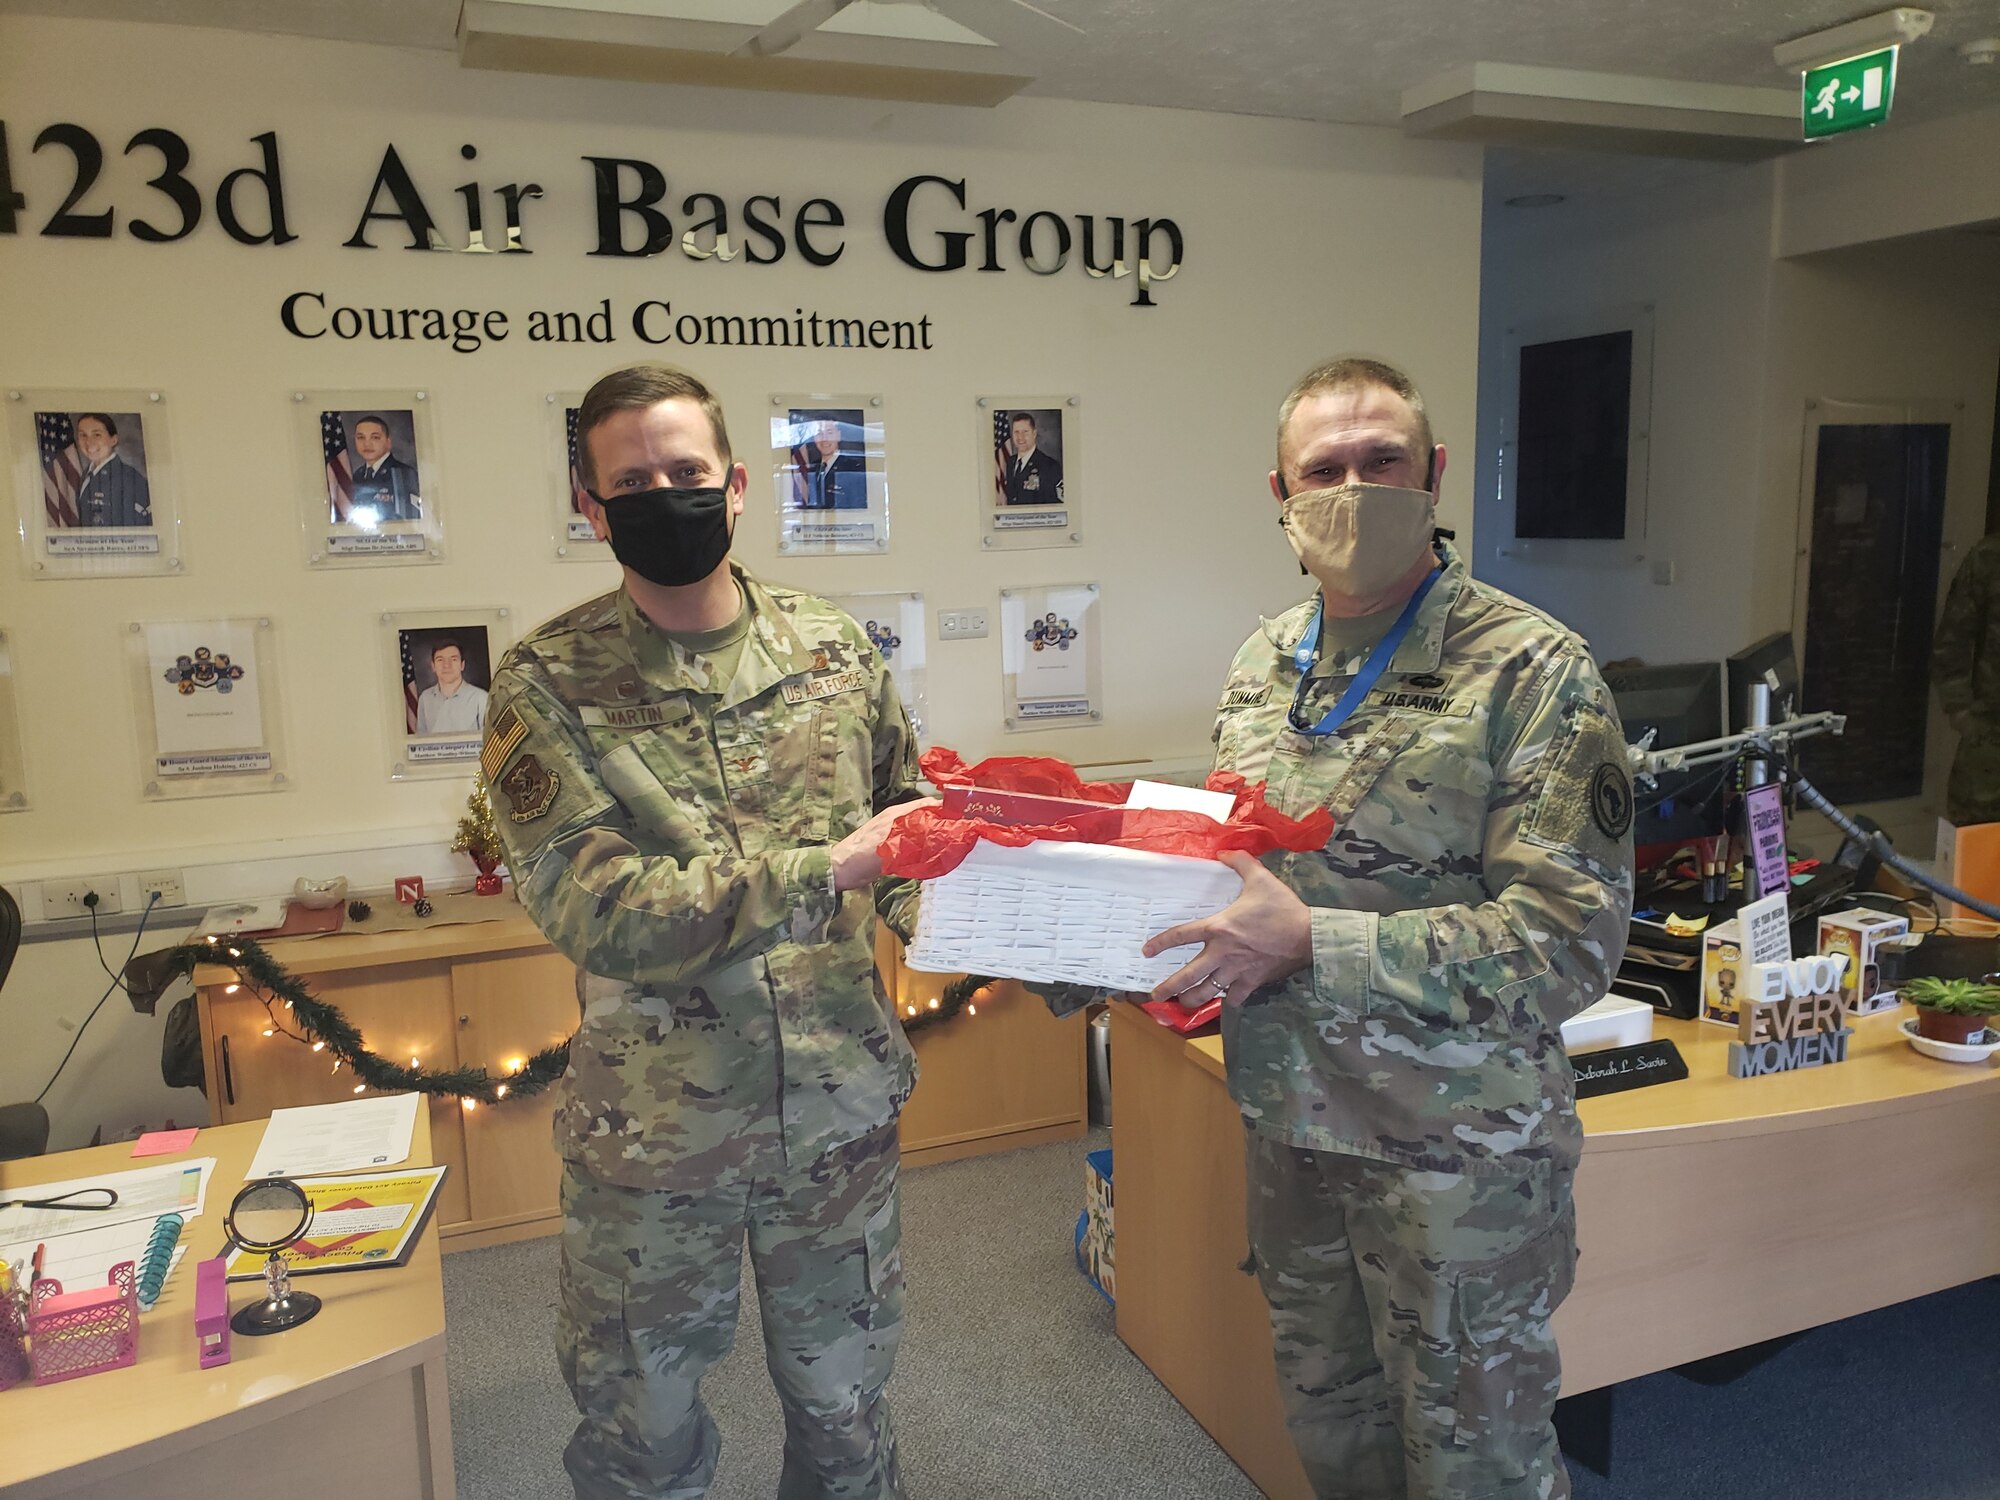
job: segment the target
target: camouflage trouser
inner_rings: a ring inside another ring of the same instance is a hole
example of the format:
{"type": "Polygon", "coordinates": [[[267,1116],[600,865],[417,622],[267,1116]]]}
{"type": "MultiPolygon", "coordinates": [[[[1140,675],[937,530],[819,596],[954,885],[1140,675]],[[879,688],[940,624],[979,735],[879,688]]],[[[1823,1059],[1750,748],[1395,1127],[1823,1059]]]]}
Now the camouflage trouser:
{"type": "Polygon", "coordinates": [[[1962,826],[2000,821],[2000,724],[1984,721],[1968,722],[1956,750],[1947,785],[1947,816],[1950,822],[1962,826]]]}
{"type": "Polygon", "coordinates": [[[747,1229],[761,1311],[767,1363],[784,1413],[785,1441],[780,1500],[838,1497],[878,1500],[901,1496],[895,1438],[884,1394],[901,1329],[903,1293],[899,1240],[897,1131],[893,1123],[801,1167],[786,1170],[777,1159],[776,1132],[750,1131],[750,1165],[653,1192],[602,1183],[566,1163],[558,1347],[563,1372],[582,1418],[564,1456],[578,1500],[697,1500],[712,1480],[721,1444],[697,1389],[703,1373],[731,1347],[737,1315],[742,1244],[747,1229]]]}
{"type": "Polygon", "coordinates": [[[1542,1165],[1521,1175],[1467,1175],[1418,1171],[1356,1157],[1300,1150],[1247,1131],[1248,1229],[1255,1266],[1270,1309],[1279,1381],[1290,1429],[1317,1496],[1347,1500],[1555,1500],[1570,1489],[1551,1423],[1561,1375],[1549,1317],[1571,1287],[1575,1255],[1570,1173],[1542,1165]]]}

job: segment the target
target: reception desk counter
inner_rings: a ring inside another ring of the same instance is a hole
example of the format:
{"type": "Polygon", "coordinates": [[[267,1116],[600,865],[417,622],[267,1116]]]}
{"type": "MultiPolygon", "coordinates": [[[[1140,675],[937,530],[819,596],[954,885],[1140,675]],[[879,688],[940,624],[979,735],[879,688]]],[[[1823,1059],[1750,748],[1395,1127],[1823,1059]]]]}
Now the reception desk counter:
{"type": "MultiPolygon", "coordinates": [[[[1673,1039],[1689,1065],[1689,1079],[1581,1102],[1587,1145],[1576,1185],[1581,1253],[1575,1289],[1556,1317],[1568,1396],[1801,1330],[2000,1272],[2000,1182],[1991,1167],[2000,1132],[2000,1067],[1951,1065],[1918,1055],[1896,1032],[1903,1012],[1858,1020],[1847,1063],[1744,1080],[1726,1075],[1728,1028],[1661,1018],[1654,1035],[1673,1039]]],[[[1310,1496],[1283,1427],[1264,1305],[1254,1279],[1237,1269],[1245,1254],[1241,1123],[1225,1089],[1220,1038],[1185,1040],[1124,1003],[1112,1008],[1118,1334],[1258,1484],[1273,1497],[1310,1496]]]]}

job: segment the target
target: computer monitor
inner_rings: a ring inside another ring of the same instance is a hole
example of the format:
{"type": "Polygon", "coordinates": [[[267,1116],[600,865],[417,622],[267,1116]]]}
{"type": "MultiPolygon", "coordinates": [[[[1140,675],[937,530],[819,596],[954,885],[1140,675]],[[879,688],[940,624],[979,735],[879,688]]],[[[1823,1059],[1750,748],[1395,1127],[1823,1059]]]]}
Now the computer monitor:
{"type": "MultiPolygon", "coordinates": [[[[1640,744],[1649,730],[1655,731],[1649,749],[1665,749],[1720,738],[1724,732],[1722,716],[1722,669],[1716,662],[1631,668],[1607,674],[1607,685],[1613,695],[1628,743],[1640,744]]],[[[1722,763],[1662,774],[1654,786],[1635,785],[1634,842],[1639,849],[1723,833],[1726,805],[1732,786],[1722,763]]]]}
{"type": "Polygon", "coordinates": [[[1727,661],[1729,718],[1729,732],[1740,732],[1749,728],[1751,687],[1764,681],[1767,670],[1775,672],[1779,685],[1771,698],[1769,722],[1779,722],[1799,712],[1799,674],[1792,637],[1789,632],[1777,632],[1732,655],[1727,661]]]}

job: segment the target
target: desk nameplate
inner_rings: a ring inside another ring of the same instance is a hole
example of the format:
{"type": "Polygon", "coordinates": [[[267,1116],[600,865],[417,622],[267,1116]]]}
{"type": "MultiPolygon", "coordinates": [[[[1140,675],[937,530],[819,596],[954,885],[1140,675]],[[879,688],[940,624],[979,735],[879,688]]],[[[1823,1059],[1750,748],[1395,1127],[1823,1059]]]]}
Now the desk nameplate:
{"type": "Polygon", "coordinates": [[[1576,1078],[1575,1094],[1579,1099],[1620,1092],[1689,1078],[1689,1069],[1674,1042],[1665,1038],[1657,1038],[1648,1042],[1587,1053],[1572,1060],[1576,1078]]]}

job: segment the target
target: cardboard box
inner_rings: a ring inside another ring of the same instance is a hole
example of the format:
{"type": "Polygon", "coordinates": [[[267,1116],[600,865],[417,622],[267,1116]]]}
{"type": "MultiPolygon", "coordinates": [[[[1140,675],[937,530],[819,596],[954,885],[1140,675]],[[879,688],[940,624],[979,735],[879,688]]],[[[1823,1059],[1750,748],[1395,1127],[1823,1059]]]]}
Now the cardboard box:
{"type": "Polygon", "coordinates": [[[1741,927],[1738,919],[1732,918],[1708,929],[1703,935],[1700,1017],[1704,1020],[1735,1027],[1739,1022],[1741,996],[1747,991],[1751,978],[1743,948],[1741,927]]]}
{"type": "Polygon", "coordinates": [[[1086,1207],[1078,1222],[1076,1255],[1078,1266],[1108,1300],[1115,1301],[1112,1165],[1112,1150],[1105,1149],[1088,1152],[1086,1159],[1086,1207]]]}
{"type": "Polygon", "coordinates": [[[1819,918],[1817,952],[1827,955],[1844,954],[1849,961],[1840,981],[1841,1004],[1850,1015],[1869,1015],[1900,1008],[1898,992],[1880,985],[1877,951],[1884,942],[1908,936],[1909,918],[1874,911],[1856,910],[1819,918]]]}

